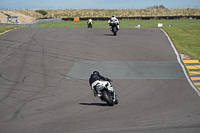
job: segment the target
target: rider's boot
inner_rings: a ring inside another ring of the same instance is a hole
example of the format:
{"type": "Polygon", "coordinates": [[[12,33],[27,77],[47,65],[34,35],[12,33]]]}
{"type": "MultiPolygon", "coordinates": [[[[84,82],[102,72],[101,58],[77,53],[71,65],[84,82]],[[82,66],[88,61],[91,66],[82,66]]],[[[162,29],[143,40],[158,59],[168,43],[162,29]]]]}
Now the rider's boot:
{"type": "Polygon", "coordinates": [[[114,104],[118,104],[118,101],[116,97],[114,98],[116,99],[113,99],[114,104]]]}
{"type": "Polygon", "coordinates": [[[101,95],[100,97],[101,101],[104,101],[103,97],[101,95]]]}
{"type": "Polygon", "coordinates": [[[110,26],[110,31],[112,31],[112,26],[110,26]]]}
{"type": "Polygon", "coordinates": [[[95,90],[94,88],[93,93],[95,97],[99,97],[99,99],[101,95],[96,91],[96,88],[95,90]]]}
{"type": "Polygon", "coordinates": [[[100,97],[99,98],[102,96],[98,93],[94,93],[95,98],[96,97],[100,97]]]}

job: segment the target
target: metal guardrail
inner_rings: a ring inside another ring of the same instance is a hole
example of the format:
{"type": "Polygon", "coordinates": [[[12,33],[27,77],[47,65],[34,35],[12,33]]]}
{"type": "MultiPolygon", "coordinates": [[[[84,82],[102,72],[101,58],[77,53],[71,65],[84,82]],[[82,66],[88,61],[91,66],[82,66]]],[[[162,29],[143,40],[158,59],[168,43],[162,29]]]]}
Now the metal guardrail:
{"type": "MultiPolygon", "coordinates": [[[[158,20],[163,19],[167,19],[171,20],[176,19],[181,19],[185,18],[190,19],[200,19],[200,16],[152,16],[150,17],[146,16],[148,17],[144,17],[140,16],[142,17],[117,17],[118,20],[134,20],[134,19],[138,20],[136,19],[141,20],[145,20],[156,19],[160,19],[158,20]]],[[[81,18],[80,16],[80,20],[86,20],[90,19],[95,20],[108,20],[111,18],[109,17],[93,17],[81,18]]],[[[70,20],[68,21],[72,21],[75,19],[73,18],[62,18],[62,20],[66,21],[70,20]]]]}
{"type": "MultiPolygon", "coordinates": [[[[116,17],[120,20],[135,19],[143,20],[158,19],[180,19],[184,18],[191,19],[189,18],[194,19],[200,19],[200,16],[156,16],[154,17],[116,17]]],[[[75,19],[73,18],[52,18],[50,19],[46,19],[38,20],[32,23],[19,24],[13,23],[0,23],[0,25],[15,25],[30,26],[37,26],[38,24],[45,23],[53,22],[58,21],[63,21],[61,20],[68,21],[68,20],[72,21],[75,19]]],[[[98,17],[93,17],[89,18],[80,18],[80,20],[86,20],[90,19],[95,20],[108,20],[111,18],[109,17],[102,17],[104,18],[98,17]]]]}
{"type": "Polygon", "coordinates": [[[37,26],[38,24],[45,23],[53,22],[58,21],[62,21],[62,18],[52,18],[50,19],[46,19],[38,20],[32,23],[19,24],[13,23],[0,23],[0,25],[15,25],[28,26],[37,26]]]}

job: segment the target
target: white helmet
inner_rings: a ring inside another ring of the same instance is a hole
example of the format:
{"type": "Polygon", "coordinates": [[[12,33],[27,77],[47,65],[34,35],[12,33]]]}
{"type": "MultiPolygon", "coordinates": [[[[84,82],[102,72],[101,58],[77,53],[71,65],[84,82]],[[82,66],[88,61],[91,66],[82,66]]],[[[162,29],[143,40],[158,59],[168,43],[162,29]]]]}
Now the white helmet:
{"type": "Polygon", "coordinates": [[[112,21],[116,19],[115,15],[112,15],[111,18],[112,21]]]}

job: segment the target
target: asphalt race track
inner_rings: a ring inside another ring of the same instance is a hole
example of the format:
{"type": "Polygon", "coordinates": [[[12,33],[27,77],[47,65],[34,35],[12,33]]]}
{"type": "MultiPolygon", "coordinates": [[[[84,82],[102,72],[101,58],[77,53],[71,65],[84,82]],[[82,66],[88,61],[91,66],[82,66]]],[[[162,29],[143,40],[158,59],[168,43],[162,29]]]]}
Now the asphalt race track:
{"type": "Polygon", "coordinates": [[[200,98],[198,94],[187,80],[182,68],[170,43],[164,32],[157,28],[143,29],[120,29],[117,36],[113,36],[109,29],[65,28],[20,28],[8,32],[0,36],[0,133],[108,133],[200,133],[200,98]],[[113,85],[116,92],[119,104],[111,107],[94,96],[89,86],[88,79],[92,71],[99,70],[102,75],[113,79],[113,85]]]}

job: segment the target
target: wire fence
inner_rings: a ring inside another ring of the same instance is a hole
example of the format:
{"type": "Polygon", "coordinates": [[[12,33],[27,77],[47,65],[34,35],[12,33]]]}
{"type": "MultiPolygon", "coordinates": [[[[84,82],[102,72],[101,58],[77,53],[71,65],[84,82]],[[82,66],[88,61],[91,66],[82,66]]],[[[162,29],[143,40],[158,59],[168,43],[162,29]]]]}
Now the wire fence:
{"type": "MultiPolygon", "coordinates": [[[[119,20],[144,20],[159,19],[159,20],[162,19],[184,19],[182,18],[191,19],[200,19],[200,16],[160,16],[156,17],[118,17],[119,20]]],[[[72,21],[75,19],[73,18],[52,18],[50,19],[44,19],[38,20],[32,23],[19,24],[15,23],[0,23],[0,25],[14,25],[29,26],[33,26],[33,27],[38,25],[39,24],[46,23],[55,22],[59,21],[58,22],[63,20],[66,21],[72,21]]],[[[80,20],[86,20],[90,19],[95,20],[107,20],[110,18],[108,17],[89,17],[87,18],[80,18],[80,20]]]]}
{"type": "MultiPolygon", "coordinates": [[[[200,19],[200,16],[157,16],[153,17],[117,17],[117,19],[122,20],[150,20],[157,19],[159,20],[164,19],[168,20],[179,19],[200,19]]],[[[87,20],[91,19],[96,21],[97,20],[108,20],[111,18],[109,17],[91,17],[81,18],[81,16],[79,20],[87,20]]],[[[62,20],[67,21],[72,21],[75,19],[73,18],[62,18],[62,20]]]]}
{"type": "Polygon", "coordinates": [[[28,26],[37,26],[38,24],[47,23],[59,21],[62,21],[62,18],[53,18],[49,19],[46,19],[38,20],[32,23],[19,24],[15,23],[0,23],[0,25],[15,25],[28,26]]]}

